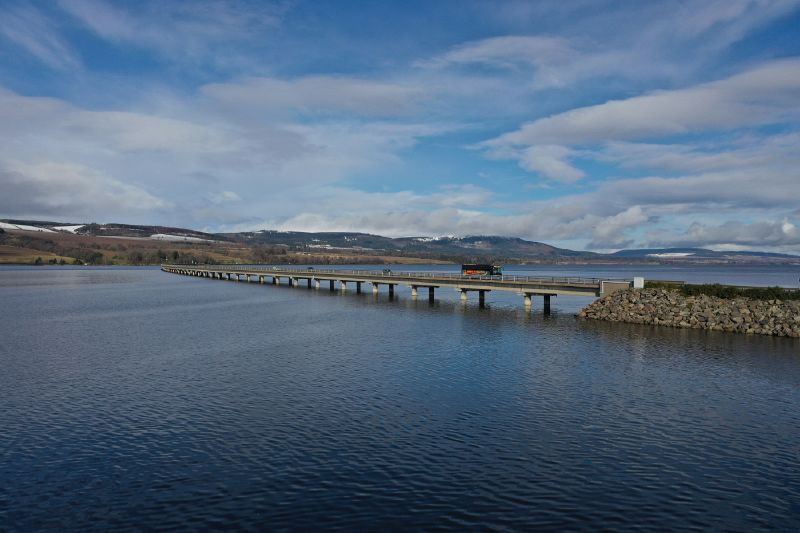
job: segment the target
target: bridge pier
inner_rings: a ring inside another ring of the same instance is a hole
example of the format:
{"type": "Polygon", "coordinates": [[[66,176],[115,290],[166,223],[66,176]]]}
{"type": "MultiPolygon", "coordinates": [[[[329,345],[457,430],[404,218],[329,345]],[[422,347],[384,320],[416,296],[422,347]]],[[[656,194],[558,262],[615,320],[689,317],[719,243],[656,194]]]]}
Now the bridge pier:
{"type": "Polygon", "coordinates": [[[321,283],[319,279],[315,279],[315,289],[318,290],[320,289],[321,283]]]}
{"type": "Polygon", "coordinates": [[[485,305],[485,293],[488,291],[483,290],[479,290],[479,307],[484,309],[485,305]]]}
{"type": "Polygon", "coordinates": [[[310,289],[312,285],[312,281],[311,278],[308,278],[307,281],[307,288],[309,288],[310,289]]]}
{"type": "Polygon", "coordinates": [[[414,300],[415,299],[418,297],[418,287],[412,285],[411,290],[411,296],[414,300]]]}
{"type": "Polygon", "coordinates": [[[531,294],[529,293],[524,293],[524,306],[526,310],[530,310],[532,307],[532,301],[531,294]]]}
{"type": "Polygon", "coordinates": [[[288,284],[290,287],[294,287],[294,278],[290,277],[288,279],[288,284]]]}
{"type": "Polygon", "coordinates": [[[340,280],[340,287],[341,291],[346,291],[347,287],[346,285],[347,283],[346,281],[340,280]]]}
{"type": "Polygon", "coordinates": [[[374,282],[372,282],[372,292],[375,296],[376,295],[379,293],[379,284],[374,282]]]}
{"type": "Polygon", "coordinates": [[[273,276],[272,279],[272,284],[274,285],[278,285],[279,283],[279,278],[275,276],[273,276]]]}
{"type": "Polygon", "coordinates": [[[388,290],[389,288],[388,294],[389,292],[389,297],[391,300],[394,296],[394,291],[395,293],[394,287],[395,289],[395,284],[388,284],[388,290]]]}
{"type": "Polygon", "coordinates": [[[462,303],[466,303],[468,299],[468,296],[467,292],[469,292],[465,289],[459,289],[460,293],[460,299],[462,303]]]}
{"type": "Polygon", "coordinates": [[[551,296],[550,294],[547,294],[543,295],[544,300],[543,307],[543,311],[545,315],[549,315],[551,311],[551,296]]]}
{"type": "Polygon", "coordinates": [[[434,299],[435,293],[435,287],[431,286],[429,287],[428,288],[428,297],[429,303],[433,303],[435,298],[434,299]]]}
{"type": "Polygon", "coordinates": [[[356,286],[356,293],[359,294],[361,293],[361,286],[362,282],[357,281],[355,282],[356,286]]]}
{"type": "Polygon", "coordinates": [[[330,280],[329,283],[329,289],[332,293],[335,289],[335,284],[334,280],[330,280]]]}

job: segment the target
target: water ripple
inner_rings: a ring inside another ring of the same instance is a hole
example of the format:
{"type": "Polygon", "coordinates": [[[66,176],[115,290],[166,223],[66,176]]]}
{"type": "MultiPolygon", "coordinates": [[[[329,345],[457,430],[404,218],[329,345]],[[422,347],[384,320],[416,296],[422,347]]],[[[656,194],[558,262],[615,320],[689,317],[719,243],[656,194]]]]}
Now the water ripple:
{"type": "Polygon", "coordinates": [[[0,273],[0,298],[13,313],[0,322],[0,391],[0,530],[25,531],[56,530],[345,530],[640,531],[644,530],[797,531],[800,527],[800,343],[792,339],[754,338],[707,332],[582,322],[572,319],[569,300],[560,300],[551,318],[519,310],[518,300],[497,298],[488,309],[461,305],[453,294],[432,306],[400,294],[397,299],[182,278],[150,270],[52,271],[51,278],[19,270],[0,273]]]}

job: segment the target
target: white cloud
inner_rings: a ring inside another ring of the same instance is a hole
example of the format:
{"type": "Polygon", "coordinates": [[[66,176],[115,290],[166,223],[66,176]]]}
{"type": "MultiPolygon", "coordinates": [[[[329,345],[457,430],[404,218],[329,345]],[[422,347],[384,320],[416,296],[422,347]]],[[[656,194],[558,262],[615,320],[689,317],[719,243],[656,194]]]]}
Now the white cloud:
{"type": "Polygon", "coordinates": [[[592,232],[592,242],[588,245],[592,248],[606,249],[615,248],[623,248],[630,245],[632,240],[625,237],[625,230],[643,225],[649,218],[640,206],[632,206],[621,212],[598,221],[592,232]]]}
{"type": "Polygon", "coordinates": [[[271,78],[252,78],[236,83],[224,83],[210,84],[201,88],[201,92],[228,109],[250,113],[266,112],[283,114],[292,113],[310,114],[321,113],[346,113],[350,115],[403,115],[415,110],[420,99],[424,96],[421,90],[413,86],[348,77],[326,76],[309,76],[291,80],[271,78]]]}
{"type": "Polygon", "coordinates": [[[700,222],[695,222],[682,234],[675,234],[660,232],[653,232],[648,236],[651,242],[657,245],[696,247],[732,248],[745,249],[754,247],[758,249],[786,247],[790,249],[800,245],[800,232],[794,222],[786,218],[780,221],[762,220],[748,223],[734,220],[728,221],[718,225],[711,225],[700,222]]]}
{"type": "Polygon", "coordinates": [[[244,43],[257,37],[263,32],[276,26],[280,19],[280,10],[272,4],[264,3],[249,5],[231,2],[216,2],[210,1],[137,3],[134,10],[124,4],[99,0],[59,0],[60,7],[98,36],[111,42],[145,48],[182,63],[206,60],[221,64],[227,62],[239,63],[239,51],[228,45],[244,43]]]}
{"type": "MultiPolygon", "coordinates": [[[[54,98],[25,97],[0,88],[0,162],[14,160],[33,167],[54,161],[75,166],[118,183],[136,183],[161,198],[180,198],[177,209],[171,213],[181,224],[240,221],[252,219],[255,213],[285,208],[281,197],[332,184],[363,172],[374,171],[399,162],[399,154],[415,145],[420,138],[439,134],[451,130],[450,126],[431,123],[403,123],[379,121],[327,120],[316,123],[287,122],[264,125],[210,111],[200,102],[189,102],[174,111],[191,119],[128,111],[90,111],[54,98]],[[235,200],[232,190],[249,192],[234,218],[213,207],[222,201],[235,200]],[[209,194],[207,188],[223,187],[223,192],[209,194]],[[198,186],[198,176],[208,185],[198,186]],[[265,204],[258,200],[263,197],[269,199],[265,204]]],[[[4,204],[6,216],[16,216],[31,212],[23,202],[4,204]]],[[[161,204],[142,200],[137,220],[148,221],[145,209],[157,210],[161,204]]],[[[15,180],[33,179],[31,173],[20,173],[15,180]]],[[[474,197],[476,191],[458,191],[462,198],[470,194],[474,197]]],[[[98,202],[98,211],[104,211],[105,202],[98,202]]]]}
{"type": "Polygon", "coordinates": [[[573,153],[570,150],[562,146],[550,145],[539,145],[530,147],[522,151],[519,157],[521,167],[527,170],[537,172],[552,180],[567,183],[576,182],[585,176],[584,172],[572,166],[567,162],[567,158],[573,153]]]}
{"type": "Polygon", "coordinates": [[[726,79],[683,89],[660,91],[645,95],[572,110],[528,123],[517,130],[487,141],[482,144],[488,150],[513,146],[531,146],[543,144],[579,145],[617,140],[649,139],[667,136],[766,124],[792,122],[800,118],[800,59],[789,59],[766,64],[726,79]]]}
{"type": "Polygon", "coordinates": [[[15,161],[0,161],[0,187],[4,193],[0,197],[0,212],[34,217],[53,216],[72,218],[93,218],[99,213],[118,216],[152,211],[169,207],[170,203],[151,194],[142,188],[128,183],[124,183],[80,165],[57,162],[43,162],[32,164],[15,161]]]}
{"type": "Polygon", "coordinates": [[[529,65],[539,67],[554,64],[563,63],[577,54],[566,39],[556,37],[536,36],[502,36],[464,43],[442,54],[427,60],[417,62],[417,66],[425,68],[441,68],[460,65],[484,65],[500,68],[515,68],[521,65],[529,65]]]}
{"type": "Polygon", "coordinates": [[[225,190],[220,192],[212,193],[208,195],[209,201],[213,204],[224,204],[228,203],[241,202],[242,198],[236,193],[232,191],[225,190]]]}
{"type": "Polygon", "coordinates": [[[11,41],[48,66],[60,70],[81,69],[81,61],[78,55],[66,41],[61,38],[54,24],[32,6],[5,6],[0,20],[0,35],[11,41]]]}

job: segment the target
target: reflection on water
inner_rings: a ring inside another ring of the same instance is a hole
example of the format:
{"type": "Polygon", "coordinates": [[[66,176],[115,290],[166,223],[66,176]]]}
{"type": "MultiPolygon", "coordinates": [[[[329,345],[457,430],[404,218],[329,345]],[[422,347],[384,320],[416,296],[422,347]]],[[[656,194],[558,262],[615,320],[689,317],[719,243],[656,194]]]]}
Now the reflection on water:
{"type": "Polygon", "coordinates": [[[453,291],[439,290],[434,305],[401,289],[396,297],[255,285],[176,276],[149,269],[0,269],[0,297],[5,315],[0,323],[0,388],[3,392],[0,414],[0,529],[132,530],[146,528],[373,529],[646,530],[797,530],[800,523],[800,340],[575,320],[584,298],[554,298],[552,316],[542,316],[540,299],[527,314],[518,295],[492,293],[484,310],[473,299],[464,306],[453,291]]]}

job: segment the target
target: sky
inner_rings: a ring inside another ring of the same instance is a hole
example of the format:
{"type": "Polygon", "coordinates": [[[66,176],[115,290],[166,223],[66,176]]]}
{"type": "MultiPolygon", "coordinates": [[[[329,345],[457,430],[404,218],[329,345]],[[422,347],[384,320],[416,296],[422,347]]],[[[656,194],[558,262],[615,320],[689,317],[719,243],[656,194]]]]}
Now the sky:
{"type": "Polygon", "coordinates": [[[546,1],[351,1],[169,2],[80,0],[28,1],[0,0],[0,218],[171,225],[215,232],[269,229],[305,231],[359,231],[391,236],[492,235],[513,236],[576,249],[603,251],[650,247],[706,247],[718,250],[800,251],[800,0],[546,1]]]}

